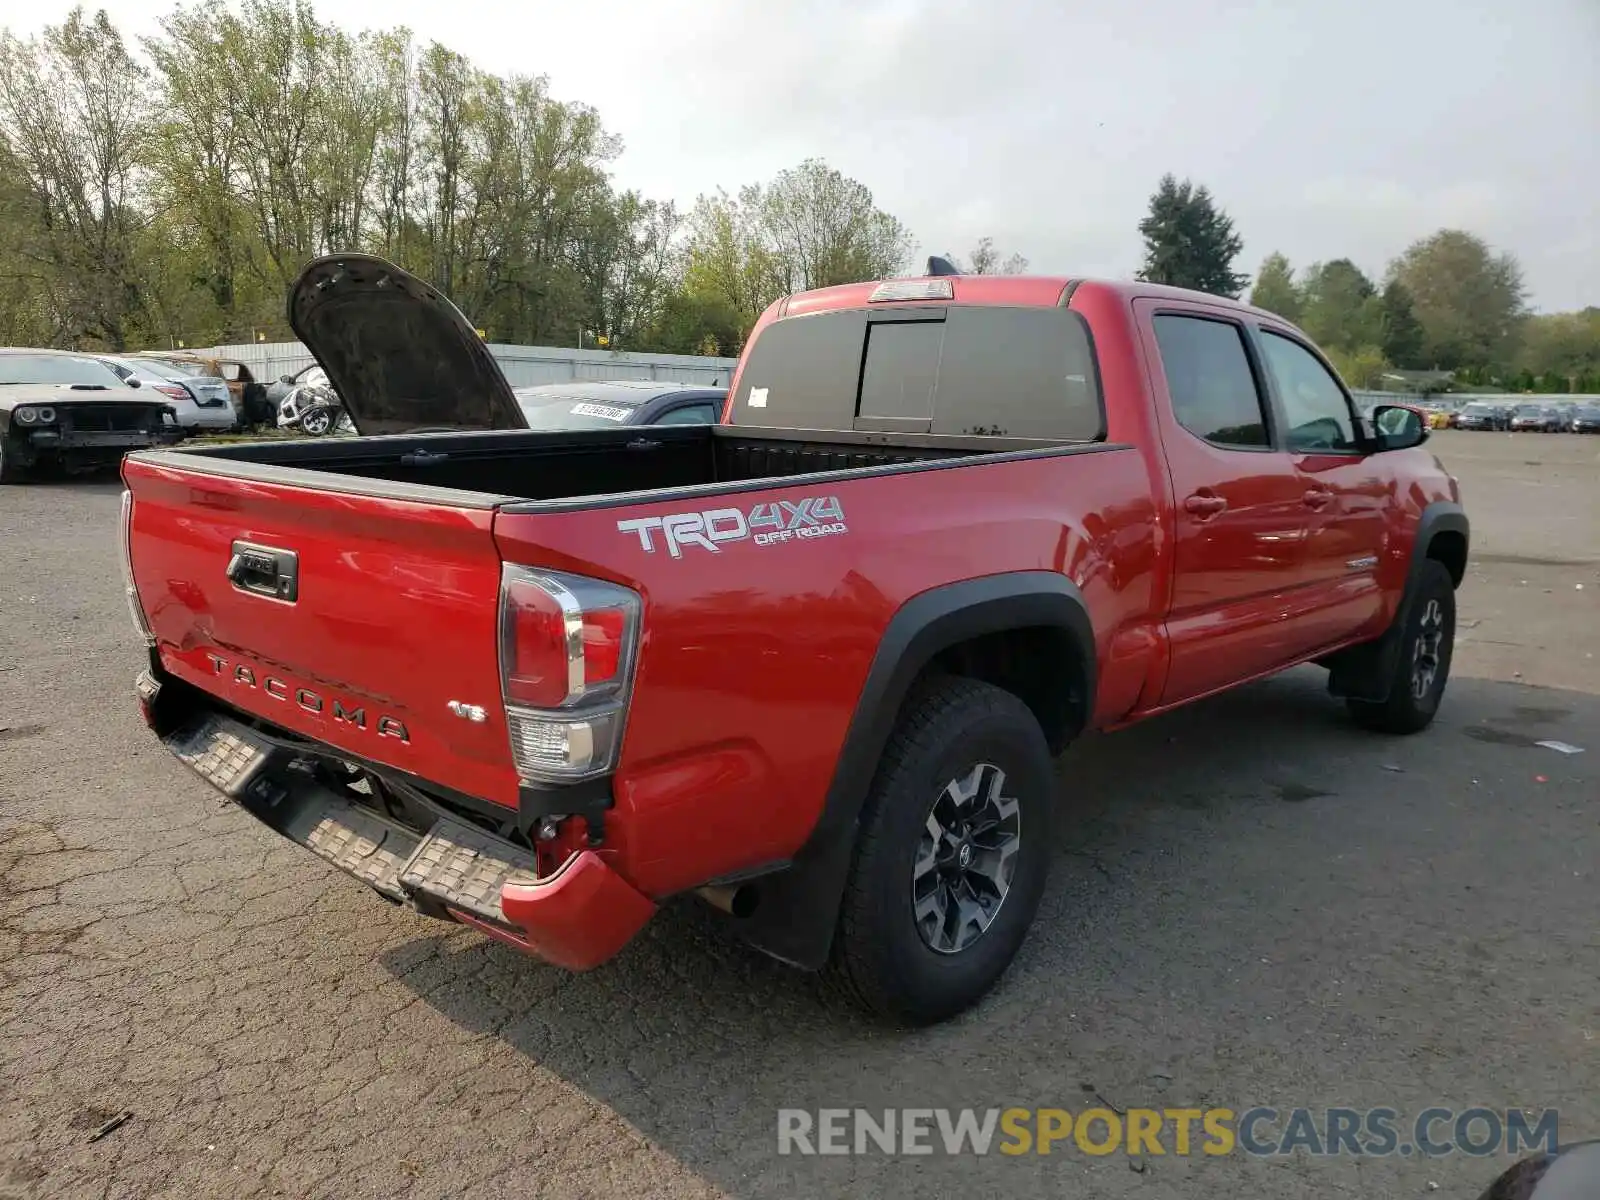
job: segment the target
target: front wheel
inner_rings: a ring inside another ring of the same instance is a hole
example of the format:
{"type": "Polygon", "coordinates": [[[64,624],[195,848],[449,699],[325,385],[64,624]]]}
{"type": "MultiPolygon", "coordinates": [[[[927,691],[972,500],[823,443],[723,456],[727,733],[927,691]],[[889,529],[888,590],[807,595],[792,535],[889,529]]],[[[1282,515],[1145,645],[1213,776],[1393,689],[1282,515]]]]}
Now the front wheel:
{"type": "Polygon", "coordinates": [[[1378,702],[1349,699],[1346,706],[1359,725],[1381,732],[1408,734],[1421,731],[1431,725],[1443,696],[1451,664],[1456,616],[1456,600],[1453,579],[1444,565],[1434,559],[1423,561],[1405,612],[1401,641],[1386,701],[1378,702]]]}
{"type": "Polygon", "coordinates": [[[25,473],[22,467],[17,463],[14,455],[7,453],[5,434],[0,433],[0,485],[18,483],[23,481],[25,473]]]}
{"type": "Polygon", "coordinates": [[[919,1025],[950,1018],[976,1003],[996,984],[1013,960],[1037,911],[1053,849],[1054,769],[1044,735],[1032,711],[1013,694],[974,679],[948,678],[924,686],[907,701],[878,769],[867,801],[835,939],[830,973],[857,1002],[878,1015],[919,1025]]]}
{"type": "Polygon", "coordinates": [[[309,436],[318,437],[327,434],[333,424],[333,419],[330,410],[323,408],[315,408],[306,412],[301,419],[301,430],[309,436]]]}

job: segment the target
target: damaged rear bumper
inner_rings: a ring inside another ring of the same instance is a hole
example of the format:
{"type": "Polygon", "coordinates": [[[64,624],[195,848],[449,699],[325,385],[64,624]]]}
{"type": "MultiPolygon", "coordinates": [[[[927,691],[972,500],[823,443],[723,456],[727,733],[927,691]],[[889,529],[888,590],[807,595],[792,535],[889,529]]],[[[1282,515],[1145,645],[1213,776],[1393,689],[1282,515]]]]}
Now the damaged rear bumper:
{"type": "MultiPolygon", "coordinates": [[[[655,912],[656,905],[615,872],[592,850],[579,851],[547,877],[535,877],[532,851],[463,820],[441,817],[421,833],[339,793],[296,765],[300,757],[246,724],[216,712],[201,712],[161,738],[169,750],[207,782],[272,829],[391,900],[428,915],[454,919],[560,967],[579,972],[600,965],[618,953],[655,912]]],[[[139,680],[139,692],[148,712],[157,684],[147,673],[139,680]]]]}

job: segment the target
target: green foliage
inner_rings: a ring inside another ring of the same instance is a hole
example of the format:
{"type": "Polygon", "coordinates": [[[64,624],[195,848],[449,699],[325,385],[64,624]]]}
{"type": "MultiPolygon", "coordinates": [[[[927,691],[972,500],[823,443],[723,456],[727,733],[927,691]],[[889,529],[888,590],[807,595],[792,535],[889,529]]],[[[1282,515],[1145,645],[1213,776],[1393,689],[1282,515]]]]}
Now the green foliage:
{"type": "Polygon", "coordinates": [[[1164,176],[1151,199],[1149,213],[1137,226],[1145,242],[1145,260],[1138,277],[1147,281],[1202,291],[1231,298],[1239,295],[1249,280],[1231,269],[1243,245],[1230,220],[1215,204],[1208,190],[1169,174],[1164,176]]]}
{"type": "Polygon", "coordinates": [[[440,43],[417,44],[405,28],[355,34],[319,20],[307,0],[203,0],[168,13],[136,59],[103,12],[90,19],[80,10],[35,40],[0,39],[0,340],[127,347],[291,337],[284,312],[285,286],[312,256],[344,250],[377,252],[433,282],[496,341],[575,343],[580,329],[601,332],[614,347],[734,351],[766,302],[787,290],[891,274],[909,254],[910,240],[899,221],[875,208],[867,188],[814,159],[724,203],[686,219],[672,205],[614,189],[607,171],[622,147],[591,107],[553,98],[545,76],[491,76],[440,43]]]}
{"type": "Polygon", "coordinates": [[[901,269],[909,258],[913,241],[899,221],[876,207],[869,189],[817,160],[809,160],[765,185],[746,185],[735,198],[724,192],[701,197],[687,221],[683,291],[706,311],[735,314],[744,332],[778,298],[798,291],[883,278],[901,269]]]}
{"type": "Polygon", "coordinates": [[[1324,264],[1315,264],[1307,270],[1301,287],[1302,325],[1306,332],[1326,350],[1354,351],[1359,348],[1378,346],[1382,339],[1382,317],[1381,302],[1371,281],[1349,259],[1338,259],[1324,264]]]}
{"type": "Polygon", "coordinates": [[[1361,390],[1384,390],[1384,375],[1394,369],[1380,348],[1372,344],[1347,349],[1338,347],[1324,348],[1328,358],[1348,387],[1361,390]]]}
{"type": "Polygon", "coordinates": [[[1397,279],[1391,279],[1384,288],[1380,304],[1381,347],[1385,357],[1396,366],[1403,369],[1424,369],[1426,361],[1424,357],[1425,331],[1416,316],[1412,299],[1404,285],[1397,279]]]}
{"type": "Polygon", "coordinates": [[[1518,365],[1525,371],[1542,379],[1563,381],[1562,386],[1549,389],[1558,392],[1587,392],[1599,390],[1594,381],[1600,378],[1600,308],[1591,306],[1579,312],[1530,316],[1523,325],[1518,365]]]}
{"type": "Polygon", "coordinates": [[[1301,302],[1299,292],[1289,260],[1282,253],[1274,252],[1263,261],[1249,299],[1252,305],[1274,313],[1297,324],[1301,318],[1301,302]]]}
{"type": "Polygon", "coordinates": [[[9,305],[23,327],[51,343],[90,340],[121,350],[138,337],[145,319],[144,266],[136,251],[148,217],[137,204],[152,116],[145,70],[133,57],[103,11],[88,19],[80,6],[63,23],[26,42],[0,32],[0,126],[7,193],[1,200],[14,224],[0,237],[6,256],[0,264],[4,282],[22,292],[9,305]]]}
{"type": "Polygon", "coordinates": [[[1519,264],[1511,254],[1494,254],[1480,237],[1458,230],[1443,230],[1410,246],[1391,266],[1390,277],[1399,281],[1412,296],[1416,316],[1424,331],[1423,355],[1429,364],[1443,369],[1484,368],[1513,361],[1525,311],[1525,293],[1519,264]]]}

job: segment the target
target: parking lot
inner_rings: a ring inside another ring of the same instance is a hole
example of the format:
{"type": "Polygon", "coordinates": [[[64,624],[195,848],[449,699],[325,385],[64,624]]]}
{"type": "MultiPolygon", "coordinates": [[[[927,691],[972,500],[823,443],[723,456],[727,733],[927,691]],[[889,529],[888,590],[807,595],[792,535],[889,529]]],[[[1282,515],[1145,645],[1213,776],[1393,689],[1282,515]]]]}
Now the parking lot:
{"type": "Polygon", "coordinates": [[[956,1195],[1156,1197],[1477,1195],[1506,1163],[1499,1158],[1090,1157],[1065,1144],[1047,1157],[779,1157],[777,1109],[833,1107],[1330,1107],[1559,1109],[1563,1139],[1600,1136],[1600,927],[1595,918],[1600,824],[1600,437],[1437,431],[1429,443],[1460,478],[1474,533],[1452,683],[1433,729],[1399,741],[1356,731],[1310,667],[1070,750],[1061,761],[1065,828],[1049,894],[1017,965],[984,1005],[946,1026],[906,1035],[873,1027],[806,978],[727,941],[693,901],[669,909],[612,965],[570,977],[484,939],[395,909],[221,802],[147,736],[130,692],[141,658],[120,590],[116,480],[49,483],[0,491],[0,1196],[740,1197],[956,1195]],[[1588,748],[1571,756],[1535,744],[1547,738],[1588,748]],[[90,1136],[124,1111],[133,1115],[97,1141],[90,1136]]]}

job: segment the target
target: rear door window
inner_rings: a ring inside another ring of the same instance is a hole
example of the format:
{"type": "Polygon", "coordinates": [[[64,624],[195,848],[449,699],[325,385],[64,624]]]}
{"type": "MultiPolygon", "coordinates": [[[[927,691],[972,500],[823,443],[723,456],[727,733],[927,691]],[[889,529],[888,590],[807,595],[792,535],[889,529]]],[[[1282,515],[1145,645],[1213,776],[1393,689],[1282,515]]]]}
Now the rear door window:
{"type": "Polygon", "coordinates": [[[780,320],[764,329],[750,349],[731,411],[735,425],[942,434],[961,436],[988,435],[1041,440],[1092,441],[1104,436],[1104,418],[1091,337],[1081,316],[1064,308],[957,306],[932,311],[904,312],[853,310],[780,320]]]}
{"type": "Polygon", "coordinates": [[[1209,443],[1227,449],[1262,449],[1270,445],[1265,411],[1245,345],[1243,328],[1231,322],[1192,316],[1163,314],[1153,317],[1153,325],[1174,416],[1186,430],[1209,443]]]}

